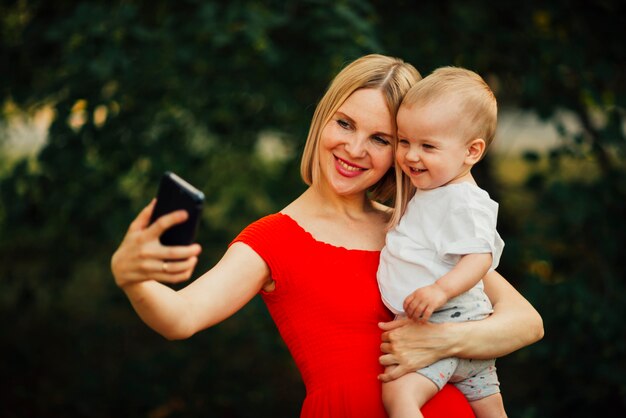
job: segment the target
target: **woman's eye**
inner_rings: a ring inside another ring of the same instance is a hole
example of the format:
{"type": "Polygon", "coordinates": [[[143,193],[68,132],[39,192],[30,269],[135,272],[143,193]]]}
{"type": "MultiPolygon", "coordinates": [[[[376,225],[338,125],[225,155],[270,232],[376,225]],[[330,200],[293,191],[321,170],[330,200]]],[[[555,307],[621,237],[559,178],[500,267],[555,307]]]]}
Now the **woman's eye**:
{"type": "Polygon", "coordinates": [[[346,121],[342,119],[337,119],[337,124],[341,127],[345,129],[350,129],[350,124],[346,121]]]}
{"type": "Polygon", "coordinates": [[[390,144],[390,141],[384,138],[385,137],[377,136],[373,136],[373,140],[377,143],[378,143],[382,145],[386,145],[390,144]]]}

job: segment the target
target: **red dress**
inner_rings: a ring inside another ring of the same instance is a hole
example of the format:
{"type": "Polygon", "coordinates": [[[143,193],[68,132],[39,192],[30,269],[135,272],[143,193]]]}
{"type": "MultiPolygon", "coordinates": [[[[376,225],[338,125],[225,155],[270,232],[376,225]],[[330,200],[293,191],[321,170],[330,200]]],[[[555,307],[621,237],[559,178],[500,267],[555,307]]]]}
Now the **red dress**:
{"type": "MultiPolygon", "coordinates": [[[[273,292],[262,292],[262,296],[277,327],[300,371],[306,388],[306,394],[300,418],[387,418],[381,399],[381,383],[376,378],[383,370],[379,364],[381,332],[377,325],[381,321],[389,321],[393,317],[381,302],[376,276],[380,251],[350,250],[318,241],[287,215],[277,213],[260,219],[243,230],[233,242],[239,241],[248,245],[266,261],[276,286],[273,292]]],[[[461,418],[474,416],[468,403],[460,392],[448,384],[422,410],[426,418],[452,417],[461,418]]]]}

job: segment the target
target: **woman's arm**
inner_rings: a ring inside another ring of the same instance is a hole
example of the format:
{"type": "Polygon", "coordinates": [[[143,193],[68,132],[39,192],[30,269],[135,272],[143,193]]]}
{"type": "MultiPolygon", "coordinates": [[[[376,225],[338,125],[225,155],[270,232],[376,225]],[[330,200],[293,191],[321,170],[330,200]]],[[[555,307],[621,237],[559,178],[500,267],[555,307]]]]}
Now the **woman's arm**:
{"type": "Polygon", "coordinates": [[[541,317],[531,304],[500,275],[496,272],[489,272],[484,279],[485,290],[491,301],[494,309],[494,313],[484,320],[458,323],[435,324],[431,323],[420,323],[406,319],[380,324],[383,331],[381,349],[385,354],[381,356],[380,361],[383,366],[392,366],[380,378],[384,381],[393,380],[409,372],[417,370],[440,359],[450,357],[485,359],[500,357],[540,340],[543,336],[543,323],[541,317]]]}
{"type": "Polygon", "coordinates": [[[121,245],[112,257],[111,266],[117,284],[126,294],[137,313],[146,324],[168,339],[182,339],[221,321],[234,313],[247,303],[258,291],[270,281],[269,268],[262,258],[247,245],[240,243],[232,245],[217,265],[182,290],[176,291],[162,283],[179,283],[190,278],[200,250],[198,245],[179,247],[167,247],[160,244],[159,237],[166,229],[187,219],[184,212],[177,212],[163,216],[152,225],[147,226],[154,205],[154,201],[143,210],[131,225],[121,245]]]}

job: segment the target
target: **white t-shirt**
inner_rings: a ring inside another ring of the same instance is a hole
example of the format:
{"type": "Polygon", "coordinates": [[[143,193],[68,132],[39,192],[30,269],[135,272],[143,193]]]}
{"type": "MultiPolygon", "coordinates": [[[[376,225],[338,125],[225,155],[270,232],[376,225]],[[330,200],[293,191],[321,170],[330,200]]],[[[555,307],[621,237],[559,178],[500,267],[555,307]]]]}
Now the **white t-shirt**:
{"type": "MultiPolygon", "coordinates": [[[[397,314],[403,314],[403,302],[408,295],[417,289],[431,284],[452,269],[463,255],[475,253],[491,253],[493,260],[491,269],[495,269],[498,265],[504,244],[496,230],[498,204],[490,198],[487,192],[470,183],[456,183],[429,190],[417,190],[399,224],[387,234],[386,244],[381,253],[377,277],[383,301],[390,310],[397,314]]],[[[483,285],[481,280],[476,287],[482,289],[483,285]]]]}

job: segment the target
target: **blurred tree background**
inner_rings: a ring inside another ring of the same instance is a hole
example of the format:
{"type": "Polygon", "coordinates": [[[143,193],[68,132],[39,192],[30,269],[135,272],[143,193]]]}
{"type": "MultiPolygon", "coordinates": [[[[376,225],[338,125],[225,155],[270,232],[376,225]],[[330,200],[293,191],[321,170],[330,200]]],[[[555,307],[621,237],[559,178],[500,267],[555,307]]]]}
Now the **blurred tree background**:
{"type": "Polygon", "coordinates": [[[206,1],[137,1],[20,0],[0,2],[0,311],[4,324],[0,329],[0,402],[4,417],[290,417],[297,416],[305,389],[259,297],[228,321],[182,342],[167,342],[143,325],[111,278],[109,260],[134,215],[152,198],[162,171],[173,170],[206,192],[207,202],[198,239],[205,249],[197,273],[213,265],[236,233],[251,220],[278,210],[304,190],[297,167],[313,109],[333,75],[351,59],[373,52],[399,56],[415,65],[424,75],[440,65],[462,65],[483,74],[496,92],[501,106],[527,110],[554,125],[561,137],[558,145],[544,152],[491,156],[480,164],[479,181],[501,204],[499,228],[507,244],[500,270],[537,307],[545,321],[546,336],[542,341],[498,361],[504,395],[510,417],[553,417],[622,416],[626,410],[626,334],[626,284],[623,263],[626,234],[626,49],[622,46],[626,24],[626,4],[622,0],[494,2],[484,0],[404,1],[400,0],[206,1]],[[19,122],[40,118],[50,120],[44,144],[30,149],[10,138],[19,122]]]}

